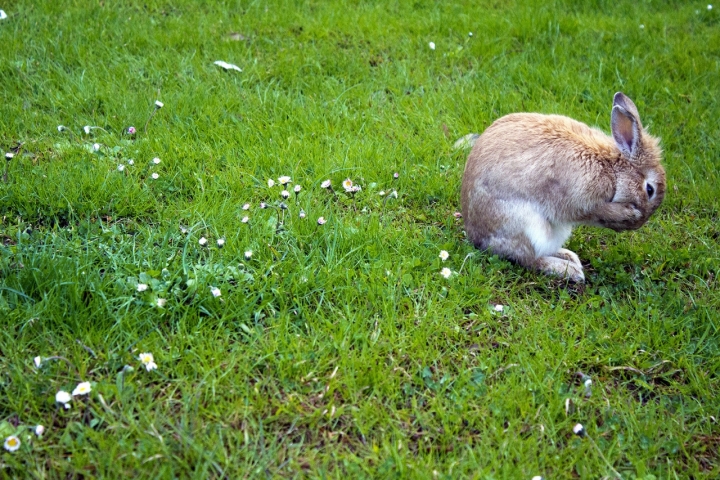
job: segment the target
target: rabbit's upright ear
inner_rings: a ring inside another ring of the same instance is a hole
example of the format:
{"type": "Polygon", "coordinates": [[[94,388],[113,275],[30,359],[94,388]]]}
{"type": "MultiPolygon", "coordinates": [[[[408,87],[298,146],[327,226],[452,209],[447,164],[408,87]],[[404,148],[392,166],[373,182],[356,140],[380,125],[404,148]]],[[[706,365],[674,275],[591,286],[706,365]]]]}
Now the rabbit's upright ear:
{"type": "Polygon", "coordinates": [[[613,137],[618,147],[628,158],[632,158],[636,152],[640,138],[640,133],[642,128],[636,106],[629,98],[620,92],[615,94],[611,118],[611,128],[613,137]]]}
{"type": "Polygon", "coordinates": [[[640,117],[636,106],[632,100],[621,92],[617,92],[614,96],[613,102],[613,106],[621,106],[636,118],[641,129],[642,125],[640,123],[640,117]]]}

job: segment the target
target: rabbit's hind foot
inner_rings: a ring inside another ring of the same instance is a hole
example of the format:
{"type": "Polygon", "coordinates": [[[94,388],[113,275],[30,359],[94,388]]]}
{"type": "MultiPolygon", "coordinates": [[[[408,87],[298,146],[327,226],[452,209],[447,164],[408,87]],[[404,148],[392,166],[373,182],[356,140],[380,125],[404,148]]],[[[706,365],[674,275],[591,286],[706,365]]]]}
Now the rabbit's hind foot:
{"type": "Polygon", "coordinates": [[[570,250],[564,248],[560,248],[556,253],[551,256],[575,263],[582,271],[582,265],[580,260],[577,254],[570,250]]]}
{"type": "Polygon", "coordinates": [[[542,272],[548,275],[554,276],[566,279],[572,282],[579,283],[584,283],[585,278],[582,267],[576,254],[566,249],[561,249],[553,256],[545,256],[537,258],[534,262],[533,267],[542,272]]]}

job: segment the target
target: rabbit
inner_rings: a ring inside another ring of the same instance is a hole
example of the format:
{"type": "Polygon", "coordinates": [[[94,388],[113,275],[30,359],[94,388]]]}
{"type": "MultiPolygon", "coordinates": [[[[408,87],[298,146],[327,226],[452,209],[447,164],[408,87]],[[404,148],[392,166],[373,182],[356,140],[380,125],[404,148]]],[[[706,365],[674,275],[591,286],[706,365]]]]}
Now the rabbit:
{"type": "Polygon", "coordinates": [[[633,230],[642,226],[662,203],[666,188],[666,179],[659,140],[644,131],[635,103],[619,91],[614,96],[611,114],[611,136],[565,116],[533,113],[513,113],[498,119],[480,135],[470,134],[459,140],[457,146],[473,144],[463,173],[461,195],[462,213],[468,240],[481,250],[487,250],[523,266],[573,282],[582,283],[585,279],[582,265],[576,253],[562,247],[570,236],[573,227],[580,224],[606,227],[616,231],[633,230]]]}

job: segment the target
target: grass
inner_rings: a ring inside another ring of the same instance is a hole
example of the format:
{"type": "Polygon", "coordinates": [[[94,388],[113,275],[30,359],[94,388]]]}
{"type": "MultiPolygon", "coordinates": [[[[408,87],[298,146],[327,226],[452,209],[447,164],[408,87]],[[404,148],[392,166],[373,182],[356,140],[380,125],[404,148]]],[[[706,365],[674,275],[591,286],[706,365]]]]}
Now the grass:
{"type": "Polygon", "coordinates": [[[4,7],[9,18],[0,21],[0,148],[14,153],[0,188],[0,436],[18,435],[23,445],[15,452],[1,451],[1,476],[42,478],[131,477],[516,478],[714,478],[720,473],[719,381],[718,204],[720,16],[701,2],[622,1],[562,2],[327,2],[315,1],[35,2],[23,0],[4,7]],[[608,129],[612,94],[620,89],[633,98],[647,127],[663,140],[669,188],[664,205],[641,231],[622,233],[579,227],[568,244],[586,264],[587,285],[565,285],[476,250],[465,241],[458,209],[464,153],[452,151],[452,142],[468,132],[480,132],[499,116],[520,110],[561,113],[608,129]],[[71,391],[81,381],[91,381],[92,392],[64,409],[54,401],[57,390],[71,391]],[[280,188],[266,185],[284,174],[303,187],[279,210],[280,188]],[[145,372],[137,356],[151,351],[159,369],[145,372]],[[348,177],[363,187],[354,197],[342,193],[341,182],[348,177]],[[239,65],[244,72],[225,71],[212,64],[218,59],[239,65]],[[164,102],[143,132],[155,100],[164,102]],[[574,424],[583,423],[587,437],[572,435],[574,424]],[[37,423],[47,427],[42,438],[31,433],[37,423]],[[455,272],[447,281],[438,274],[445,266],[455,272]],[[320,187],[331,178],[336,194],[320,187]],[[83,125],[103,127],[85,135],[83,125]]]}

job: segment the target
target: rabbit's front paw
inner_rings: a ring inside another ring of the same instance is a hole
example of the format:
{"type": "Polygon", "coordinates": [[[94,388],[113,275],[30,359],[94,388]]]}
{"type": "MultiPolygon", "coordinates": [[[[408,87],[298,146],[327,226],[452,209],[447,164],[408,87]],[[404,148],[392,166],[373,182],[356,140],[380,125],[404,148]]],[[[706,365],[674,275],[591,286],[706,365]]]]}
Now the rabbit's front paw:
{"type": "Polygon", "coordinates": [[[641,210],[634,203],[620,203],[610,202],[606,203],[595,212],[595,216],[599,225],[605,227],[610,228],[616,231],[631,230],[637,229],[644,224],[646,219],[644,218],[641,210]]]}

